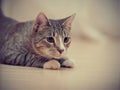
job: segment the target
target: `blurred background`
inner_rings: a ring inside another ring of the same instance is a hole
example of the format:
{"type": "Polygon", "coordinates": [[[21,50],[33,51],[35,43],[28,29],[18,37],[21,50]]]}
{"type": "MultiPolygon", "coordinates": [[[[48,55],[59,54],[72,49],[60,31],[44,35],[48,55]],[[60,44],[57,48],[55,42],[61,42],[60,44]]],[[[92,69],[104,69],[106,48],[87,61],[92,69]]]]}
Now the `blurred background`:
{"type": "Polygon", "coordinates": [[[3,0],[4,2],[3,6],[5,14],[20,21],[26,21],[32,19],[32,20],[35,19],[35,18],[39,12],[44,12],[48,17],[49,18],[53,18],[57,19],[65,17],[75,13],[77,14],[74,26],[74,28],[73,32],[81,34],[87,36],[92,37],[90,38],[104,39],[103,37],[109,36],[115,38],[120,38],[120,19],[119,21],[120,13],[120,1],[118,0],[59,0],[61,1],[55,0],[50,0],[52,1],[46,0],[10,0],[12,1],[7,0],[3,0]]]}
{"type": "Polygon", "coordinates": [[[65,89],[66,90],[116,90],[120,90],[120,0],[3,0],[2,7],[3,11],[6,16],[11,17],[17,20],[22,22],[25,21],[34,20],[38,14],[40,12],[44,12],[48,18],[54,19],[58,19],[66,17],[71,15],[76,12],[76,17],[73,23],[72,28],[72,34],[73,40],[70,48],[68,52],[68,57],[75,59],[76,63],[76,65],[75,69],[71,70],[61,70],[61,72],[43,71],[40,70],[40,74],[39,72],[33,69],[30,72],[28,68],[12,67],[4,65],[1,65],[2,70],[1,68],[2,83],[1,85],[2,89],[7,90],[18,90],[24,90],[23,83],[26,85],[26,90],[36,88],[36,90],[42,87],[43,90],[57,90],[53,87],[55,87],[61,90],[65,89]],[[46,80],[48,79],[51,80],[52,77],[53,84],[49,81],[46,80]],[[42,82],[39,81],[42,77],[44,81],[42,82]],[[23,78],[25,79],[22,82],[20,78],[23,78]],[[36,76],[36,74],[40,75],[41,76],[36,76]],[[35,76],[37,78],[35,78],[31,76],[35,76]],[[54,86],[51,88],[51,84],[54,86]],[[33,83],[33,82],[37,82],[38,83],[33,83]],[[29,76],[28,74],[24,73],[29,73],[29,76]],[[24,76],[28,77],[24,78],[24,76]],[[45,79],[46,77],[47,75],[47,79],[45,79]],[[43,74],[41,74],[42,71],[43,74]],[[11,71],[12,68],[12,73],[11,71]],[[51,76],[48,75],[50,74],[51,76]],[[42,76],[41,78],[39,77],[42,76]]]}

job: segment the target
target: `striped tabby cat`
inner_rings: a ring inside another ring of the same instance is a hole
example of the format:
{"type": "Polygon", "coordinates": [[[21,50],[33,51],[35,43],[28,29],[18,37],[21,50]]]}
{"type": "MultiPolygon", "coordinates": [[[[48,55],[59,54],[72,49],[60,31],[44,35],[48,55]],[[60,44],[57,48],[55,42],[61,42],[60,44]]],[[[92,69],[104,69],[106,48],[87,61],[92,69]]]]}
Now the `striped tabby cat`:
{"type": "Polygon", "coordinates": [[[72,68],[74,65],[74,63],[72,61],[65,57],[65,54],[67,50],[70,45],[71,41],[71,37],[70,32],[72,22],[75,16],[75,14],[66,18],[58,20],[54,20],[50,19],[47,18],[44,13],[40,13],[36,18],[34,21],[23,22],[19,22],[3,15],[2,11],[0,11],[0,62],[4,64],[15,65],[19,66],[23,66],[38,67],[48,69],[59,69],[62,67],[68,67],[72,68]]]}

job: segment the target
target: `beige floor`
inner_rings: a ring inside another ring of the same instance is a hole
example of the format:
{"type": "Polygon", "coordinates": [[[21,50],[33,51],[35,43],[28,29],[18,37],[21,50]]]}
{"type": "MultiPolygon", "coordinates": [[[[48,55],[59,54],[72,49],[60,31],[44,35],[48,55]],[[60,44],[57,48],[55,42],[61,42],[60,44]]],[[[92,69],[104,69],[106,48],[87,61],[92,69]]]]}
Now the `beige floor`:
{"type": "Polygon", "coordinates": [[[105,40],[104,42],[90,41],[83,40],[74,38],[70,49],[68,55],[70,57],[76,60],[76,67],[72,69],[65,69],[63,68],[59,70],[44,70],[39,68],[25,67],[21,67],[4,65],[0,65],[0,85],[1,89],[0,90],[120,90],[118,89],[120,82],[119,83],[120,77],[119,78],[120,73],[120,58],[118,54],[119,54],[120,50],[119,45],[120,47],[120,42],[113,40],[105,40]]]}

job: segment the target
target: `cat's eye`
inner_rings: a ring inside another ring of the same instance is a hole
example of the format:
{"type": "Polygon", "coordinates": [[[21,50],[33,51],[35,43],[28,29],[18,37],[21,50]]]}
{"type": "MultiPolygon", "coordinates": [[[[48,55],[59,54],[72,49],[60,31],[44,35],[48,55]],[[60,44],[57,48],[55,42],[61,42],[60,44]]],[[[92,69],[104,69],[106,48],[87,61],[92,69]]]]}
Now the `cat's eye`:
{"type": "Polygon", "coordinates": [[[54,38],[52,37],[48,37],[46,38],[48,42],[53,43],[54,43],[54,38]]]}
{"type": "Polygon", "coordinates": [[[64,39],[64,43],[68,43],[70,39],[70,37],[65,37],[64,39]]]}

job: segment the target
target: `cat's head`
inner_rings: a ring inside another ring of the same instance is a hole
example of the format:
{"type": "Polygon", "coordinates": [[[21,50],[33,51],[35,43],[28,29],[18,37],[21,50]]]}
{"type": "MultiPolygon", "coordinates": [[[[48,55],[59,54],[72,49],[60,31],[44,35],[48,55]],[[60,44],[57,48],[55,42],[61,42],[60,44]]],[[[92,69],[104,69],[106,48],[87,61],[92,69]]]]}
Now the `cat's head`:
{"type": "Polygon", "coordinates": [[[72,15],[68,17],[62,19],[56,20],[49,19],[44,15],[46,14],[40,13],[37,17],[34,23],[33,34],[34,32],[33,40],[33,44],[32,44],[35,51],[39,54],[45,57],[58,58],[59,58],[63,57],[66,53],[67,50],[70,45],[71,41],[71,25],[73,20],[75,16],[75,14],[72,15]]]}

